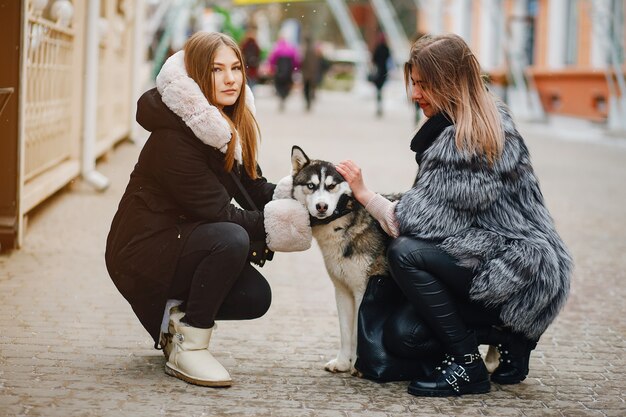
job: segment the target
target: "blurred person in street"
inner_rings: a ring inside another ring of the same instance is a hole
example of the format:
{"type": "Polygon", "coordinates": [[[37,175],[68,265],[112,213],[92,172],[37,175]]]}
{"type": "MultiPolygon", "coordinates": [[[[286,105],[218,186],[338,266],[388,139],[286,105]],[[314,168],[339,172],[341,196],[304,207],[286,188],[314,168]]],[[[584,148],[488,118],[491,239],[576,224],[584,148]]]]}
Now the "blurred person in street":
{"type": "Polygon", "coordinates": [[[382,91],[387,79],[388,74],[389,62],[391,56],[384,33],[379,33],[376,46],[375,47],[372,54],[372,60],[373,70],[369,77],[369,81],[373,83],[376,89],[376,101],[377,109],[376,113],[379,118],[383,115],[383,110],[382,91]]]}
{"type": "Polygon", "coordinates": [[[526,379],[531,351],[565,303],[569,292],[572,259],[547,209],[523,139],[516,128],[509,110],[489,92],[483,82],[478,61],[462,38],[452,34],[422,37],[412,46],[409,59],[404,68],[405,83],[412,100],[418,102],[427,119],[410,142],[420,169],[413,187],[394,203],[367,188],[360,168],[351,160],[341,162],[337,168],[351,186],[354,196],[374,216],[393,239],[387,251],[390,273],[412,307],[412,315],[401,320],[407,327],[385,341],[410,349],[414,337],[411,333],[417,322],[425,323],[440,346],[441,363],[430,375],[412,380],[407,391],[416,396],[446,396],[489,392],[491,381],[501,384],[514,384],[526,379]],[[478,351],[478,344],[481,339],[498,346],[501,361],[490,377],[478,351]]]}
{"type": "Polygon", "coordinates": [[[256,27],[250,26],[247,30],[241,45],[241,50],[242,52],[246,70],[246,77],[248,85],[253,89],[257,83],[258,77],[258,70],[260,65],[261,55],[261,50],[255,38],[256,27]]]}
{"type": "Polygon", "coordinates": [[[318,83],[320,81],[321,65],[322,65],[321,52],[317,47],[311,37],[305,37],[304,50],[302,60],[301,70],[303,85],[303,92],[305,100],[306,111],[310,111],[314,100],[315,100],[315,94],[318,83]]]}
{"type": "Polygon", "coordinates": [[[234,40],[224,34],[212,32],[198,32],[188,39],[183,49],[168,59],[158,75],[155,88],[144,93],[138,102],[137,121],[151,133],[141,152],[112,223],[107,240],[105,259],[110,276],[158,347],[162,348],[167,361],[164,369],[167,374],[197,385],[219,387],[232,385],[230,374],[211,354],[208,348],[216,320],[241,320],[261,317],[271,305],[271,292],[268,282],[250,262],[264,263],[258,256],[271,257],[272,251],[291,251],[308,249],[311,241],[308,211],[294,200],[271,200],[276,193],[288,190],[290,177],[278,187],[264,179],[257,163],[259,129],[255,117],[254,99],[246,83],[242,54],[234,40]],[[231,204],[233,197],[243,209],[231,204]]]}
{"type": "Polygon", "coordinates": [[[283,111],[285,107],[285,101],[289,95],[294,82],[293,78],[294,72],[300,67],[300,60],[297,48],[290,43],[285,38],[280,37],[277,41],[268,58],[273,75],[275,88],[279,99],[279,110],[283,111]]]}

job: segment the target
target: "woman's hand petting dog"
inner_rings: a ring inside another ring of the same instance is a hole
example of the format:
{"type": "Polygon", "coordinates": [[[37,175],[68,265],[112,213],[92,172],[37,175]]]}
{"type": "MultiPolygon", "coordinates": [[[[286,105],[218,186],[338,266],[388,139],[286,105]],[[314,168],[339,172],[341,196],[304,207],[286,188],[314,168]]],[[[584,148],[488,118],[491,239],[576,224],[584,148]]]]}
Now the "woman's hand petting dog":
{"type": "Polygon", "coordinates": [[[364,206],[374,197],[375,193],[367,188],[364,182],[361,169],[358,165],[351,160],[345,160],[334,166],[337,170],[344,178],[349,185],[355,198],[364,206]]]}

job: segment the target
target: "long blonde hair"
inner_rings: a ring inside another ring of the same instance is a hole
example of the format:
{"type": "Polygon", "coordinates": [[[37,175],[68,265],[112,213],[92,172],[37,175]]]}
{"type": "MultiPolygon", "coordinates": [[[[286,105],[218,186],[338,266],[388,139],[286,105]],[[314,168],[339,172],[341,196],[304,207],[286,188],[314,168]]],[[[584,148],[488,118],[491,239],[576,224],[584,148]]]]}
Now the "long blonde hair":
{"type": "Polygon", "coordinates": [[[504,144],[504,134],[499,113],[494,96],[488,91],[481,76],[480,65],[468,46],[460,36],[453,34],[446,34],[435,36],[423,36],[414,43],[411,49],[409,61],[405,64],[404,71],[405,84],[408,92],[410,88],[411,70],[415,68],[421,79],[422,84],[432,106],[439,112],[445,112],[452,120],[456,128],[455,143],[458,149],[466,152],[470,155],[484,155],[491,164],[501,155],[504,144]]]}
{"type": "MultiPolygon", "coordinates": [[[[184,45],[185,57],[185,66],[188,74],[199,86],[204,95],[212,105],[216,105],[212,68],[217,50],[222,46],[230,47],[235,53],[243,68],[244,62],[241,51],[235,41],[227,35],[216,32],[208,32],[200,31],[191,36],[184,45]]],[[[220,111],[230,125],[233,136],[238,132],[242,149],[242,159],[244,168],[250,178],[254,179],[258,177],[256,164],[257,160],[258,145],[257,138],[260,138],[260,129],[254,116],[246,104],[246,80],[245,71],[242,70],[243,80],[239,97],[233,105],[224,107],[220,111]]],[[[235,140],[230,140],[225,157],[225,169],[230,173],[235,163],[235,140]]]]}

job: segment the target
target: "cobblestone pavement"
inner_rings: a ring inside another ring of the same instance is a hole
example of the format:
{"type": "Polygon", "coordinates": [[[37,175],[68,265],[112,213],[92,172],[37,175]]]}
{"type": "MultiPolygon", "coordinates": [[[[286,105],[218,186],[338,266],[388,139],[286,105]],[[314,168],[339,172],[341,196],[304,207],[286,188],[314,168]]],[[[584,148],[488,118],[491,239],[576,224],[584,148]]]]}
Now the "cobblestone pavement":
{"type": "MultiPolygon", "coordinates": [[[[165,375],[163,354],[152,349],[149,337],[108,278],[103,260],[105,237],[113,214],[139,150],[134,145],[122,144],[97,166],[113,183],[102,195],[78,180],[31,214],[24,249],[0,256],[0,416],[259,416],[384,417],[448,415],[461,416],[626,416],[625,316],[626,224],[626,147],[554,140],[549,130],[523,125],[545,196],[559,230],[575,256],[576,266],[569,302],[553,326],[545,333],[532,357],[529,379],[516,386],[493,386],[490,394],[452,398],[429,399],[408,396],[405,382],[381,384],[323,370],[323,364],[335,355],[339,341],[333,290],[316,247],[304,253],[280,254],[262,270],[272,285],[274,301],[270,311],[261,319],[245,322],[221,322],[212,342],[213,351],[231,372],[235,384],[229,389],[210,389],[193,386],[165,375]]],[[[321,92],[313,113],[305,114],[301,97],[295,92],[283,114],[275,112],[278,103],[262,88],[256,97],[263,134],[261,162],[267,177],[274,182],[289,172],[290,145],[299,144],[310,156],[335,161],[350,157],[362,165],[368,183],[379,192],[405,191],[414,177],[415,167],[408,146],[412,115],[400,94],[386,99],[387,113],[381,120],[374,117],[374,99],[321,92]]]]}

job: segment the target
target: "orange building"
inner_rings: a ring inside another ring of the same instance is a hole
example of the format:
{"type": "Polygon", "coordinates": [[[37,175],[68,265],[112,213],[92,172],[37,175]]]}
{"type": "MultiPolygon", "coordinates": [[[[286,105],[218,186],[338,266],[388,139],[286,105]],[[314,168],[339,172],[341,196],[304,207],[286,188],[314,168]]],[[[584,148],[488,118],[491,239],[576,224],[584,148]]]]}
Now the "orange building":
{"type": "Polygon", "coordinates": [[[490,75],[496,90],[501,92],[513,109],[517,109],[529,116],[537,116],[537,110],[546,114],[573,117],[606,124],[609,129],[626,130],[626,90],[624,61],[626,38],[625,19],[626,0],[421,0],[417,30],[428,33],[453,32],[464,37],[478,56],[485,71],[490,75]]]}

